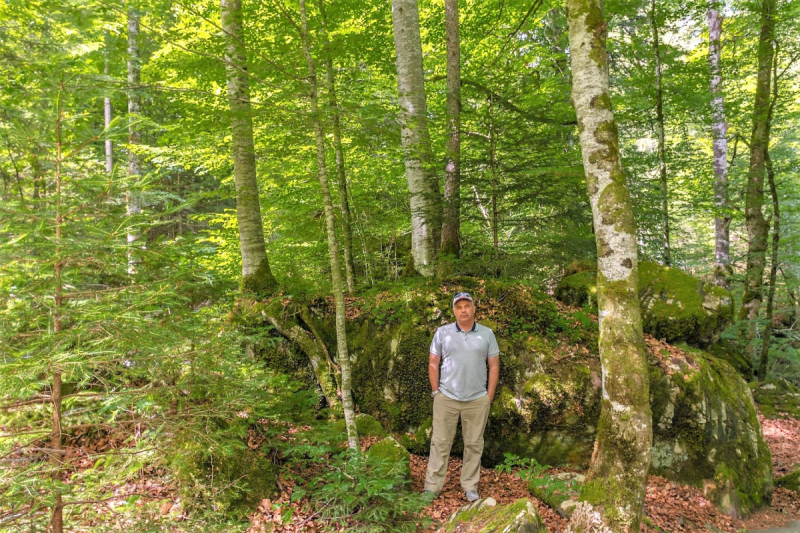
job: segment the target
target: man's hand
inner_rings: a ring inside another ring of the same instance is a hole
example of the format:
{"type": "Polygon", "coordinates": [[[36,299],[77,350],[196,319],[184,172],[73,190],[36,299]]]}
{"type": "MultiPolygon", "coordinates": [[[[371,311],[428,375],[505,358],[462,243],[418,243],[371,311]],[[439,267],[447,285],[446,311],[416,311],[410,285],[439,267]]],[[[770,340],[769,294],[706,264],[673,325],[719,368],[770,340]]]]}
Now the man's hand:
{"type": "Polygon", "coordinates": [[[499,377],[499,368],[500,370],[499,356],[495,356],[493,357],[489,357],[488,360],[489,374],[487,391],[491,402],[494,398],[499,377]]]}

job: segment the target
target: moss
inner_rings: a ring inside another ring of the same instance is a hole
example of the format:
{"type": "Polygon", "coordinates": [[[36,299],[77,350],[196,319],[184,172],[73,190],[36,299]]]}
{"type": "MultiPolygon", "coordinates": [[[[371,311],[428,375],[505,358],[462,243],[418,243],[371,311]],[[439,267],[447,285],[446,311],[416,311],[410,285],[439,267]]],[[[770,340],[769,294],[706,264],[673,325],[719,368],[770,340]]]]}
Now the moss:
{"type": "Polygon", "coordinates": [[[714,356],[727,362],[738,371],[745,381],[750,381],[754,375],[753,361],[747,356],[743,347],[736,342],[728,339],[723,338],[718,342],[706,347],[706,352],[714,356]]]}
{"type": "Polygon", "coordinates": [[[544,533],[548,531],[543,521],[532,502],[526,498],[522,498],[508,505],[499,506],[488,506],[481,502],[481,504],[467,506],[450,520],[443,529],[448,533],[460,532],[481,533],[498,533],[502,532],[515,533],[544,533]]]}
{"type": "Polygon", "coordinates": [[[800,493],[800,468],[798,468],[792,472],[777,479],[776,478],[775,484],[776,486],[785,488],[800,493]]]}
{"type": "Polygon", "coordinates": [[[276,469],[269,459],[259,452],[247,448],[232,454],[211,454],[205,449],[193,445],[181,454],[173,465],[173,470],[181,492],[189,506],[212,507],[218,510],[223,510],[238,518],[243,518],[257,507],[263,498],[274,498],[279,494],[276,469]]]}
{"type": "Polygon", "coordinates": [[[750,388],[761,413],[768,418],[772,419],[779,418],[800,418],[800,390],[785,379],[777,379],[751,383],[750,388]]]}
{"type": "MultiPolygon", "coordinates": [[[[359,437],[386,437],[386,432],[381,425],[381,424],[370,415],[361,413],[356,416],[356,426],[359,437]]],[[[346,424],[344,418],[334,423],[333,430],[340,433],[346,433],[346,424]]]]}
{"type": "Polygon", "coordinates": [[[390,472],[401,471],[409,486],[411,482],[410,454],[397,440],[390,436],[374,444],[366,451],[367,461],[379,462],[392,467],[390,472]]]}
{"type": "Polygon", "coordinates": [[[733,505],[738,505],[741,513],[746,514],[768,501],[772,488],[770,452],[762,435],[756,411],[746,384],[735,369],[725,362],[705,355],[702,351],[683,345],[683,349],[689,353],[697,368],[686,367],[669,378],[666,387],[662,379],[654,380],[651,372],[651,387],[659,396],[659,403],[666,404],[654,410],[654,438],[657,444],[654,448],[652,472],[672,478],[677,477],[686,483],[701,487],[704,480],[715,479],[718,491],[711,497],[719,504],[727,497],[733,505]],[[736,495],[727,494],[735,489],[736,495]]]}
{"type": "Polygon", "coordinates": [[[274,294],[277,287],[277,283],[270,269],[268,260],[265,256],[255,273],[247,276],[243,276],[241,284],[242,292],[254,295],[260,298],[267,298],[274,294]]]}
{"type": "Polygon", "coordinates": [[[569,305],[580,307],[588,306],[596,309],[597,301],[596,273],[592,271],[582,271],[562,278],[555,291],[555,296],[561,301],[569,305]]]}
{"type": "MultiPolygon", "coordinates": [[[[706,346],[718,340],[722,332],[733,320],[733,299],[730,292],[714,285],[706,283],[679,270],[650,262],[640,262],[638,272],[638,288],[642,309],[642,324],[644,332],[669,342],[684,340],[694,345],[706,346]]],[[[556,291],[556,297],[570,305],[597,306],[597,282],[589,272],[581,272],[562,279],[556,291]],[[584,302],[587,298],[591,299],[589,303],[584,302]]]]}

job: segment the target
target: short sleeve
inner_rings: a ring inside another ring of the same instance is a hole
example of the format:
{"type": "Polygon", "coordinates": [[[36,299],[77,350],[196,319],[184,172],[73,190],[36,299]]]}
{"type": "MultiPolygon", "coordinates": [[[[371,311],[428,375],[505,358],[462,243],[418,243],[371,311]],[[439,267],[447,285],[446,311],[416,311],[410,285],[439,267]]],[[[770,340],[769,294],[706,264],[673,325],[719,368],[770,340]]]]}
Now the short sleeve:
{"type": "Polygon", "coordinates": [[[441,328],[438,328],[433,338],[430,348],[430,353],[435,354],[433,355],[441,356],[442,354],[441,328]]]}
{"type": "Polygon", "coordinates": [[[497,341],[493,332],[492,332],[489,340],[488,353],[488,357],[493,357],[498,356],[500,352],[499,347],[497,341]]]}

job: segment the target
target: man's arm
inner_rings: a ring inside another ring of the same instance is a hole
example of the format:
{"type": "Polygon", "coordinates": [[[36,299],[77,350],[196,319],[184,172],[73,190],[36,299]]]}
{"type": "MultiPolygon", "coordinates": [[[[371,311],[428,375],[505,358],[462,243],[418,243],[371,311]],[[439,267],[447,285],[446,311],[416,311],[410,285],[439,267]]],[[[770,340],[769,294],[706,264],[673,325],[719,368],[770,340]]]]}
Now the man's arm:
{"type": "Polygon", "coordinates": [[[500,365],[499,361],[500,357],[498,356],[488,357],[489,376],[488,381],[488,395],[491,401],[495,397],[495,392],[499,377],[499,373],[500,365]]]}
{"type": "Polygon", "coordinates": [[[428,370],[431,387],[431,391],[437,391],[439,387],[439,369],[441,358],[441,356],[436,355],[433,353],[429,353],[429,366],[428,370]]]}

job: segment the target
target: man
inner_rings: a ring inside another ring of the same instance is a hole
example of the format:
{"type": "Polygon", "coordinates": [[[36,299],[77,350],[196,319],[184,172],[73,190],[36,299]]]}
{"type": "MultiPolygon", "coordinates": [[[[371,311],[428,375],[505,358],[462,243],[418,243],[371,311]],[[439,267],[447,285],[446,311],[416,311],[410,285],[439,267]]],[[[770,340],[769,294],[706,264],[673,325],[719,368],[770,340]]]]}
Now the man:
{"type": "Polygon", "coordinates": [[[423,495],[431,501],[438,496],[444,484],[447,471],[447,464],[459,417],[461,418],[464,449],[460,483],[469,502],[479,499],[478,488],[480,473],[480,461],[484,444],[483,434],[499,377],[499,348],[492,330],[475,322],[475,306],[470,293],[460,292],[453,298],[453,306],[456,322],[438,328],[431,344],[429,359],[429,378],[432,389],[433,405],[432,441],[423,495]],[[487,383],[487,362],[488,366],[488,388],[487,383]]]}

